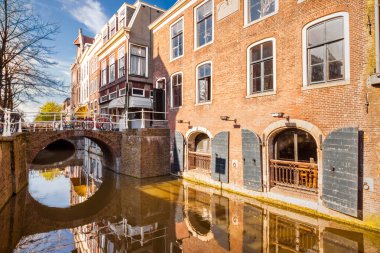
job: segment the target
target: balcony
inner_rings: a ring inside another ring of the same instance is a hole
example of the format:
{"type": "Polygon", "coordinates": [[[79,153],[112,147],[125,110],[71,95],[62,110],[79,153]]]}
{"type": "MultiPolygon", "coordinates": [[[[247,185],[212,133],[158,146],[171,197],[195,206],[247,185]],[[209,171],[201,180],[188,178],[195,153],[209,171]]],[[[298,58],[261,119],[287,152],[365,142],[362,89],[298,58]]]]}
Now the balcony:
{"type": "Polygon", "coordinates": [[[275,160],[271,159],[270,162],[270,186],[273,187],[278,186],[296,189],[299,190],[316,193],[318,192],[318,165],[314,163],[309,163],[289,161],[279,160],[275,160]]]}
{"type": "Polygon", "coordinates": [[[189,166],[189,170],[194,170],[198,169],[210,172],[211,164],[211,154],[201,153],[193,152],[189,151],[188,156],[189,166]]]}

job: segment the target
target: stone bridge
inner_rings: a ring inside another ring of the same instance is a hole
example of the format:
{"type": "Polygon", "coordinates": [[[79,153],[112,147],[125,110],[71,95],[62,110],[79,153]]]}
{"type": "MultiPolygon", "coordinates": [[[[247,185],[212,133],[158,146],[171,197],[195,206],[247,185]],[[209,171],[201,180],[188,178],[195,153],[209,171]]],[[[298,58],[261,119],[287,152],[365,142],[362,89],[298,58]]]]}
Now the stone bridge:
{"type": "Polygon", "coordinates": [[[98,144],[101,148],[104,154],[104,162],[109,168],[117,173],[123,174],[139,178],[145,178],[166,175],[170,173],[170,133],[169,129],[131,129],[120,132],[112,131],[73,130],[19,133],[9,137],[0,137],[0,210],[12,195],[17,193],[23,189],[28,183],[28,170],[33,161],[40,151],[50,144],[62,139],[66,139],[76,137],[85,137],[89,138],[98,144]]]}

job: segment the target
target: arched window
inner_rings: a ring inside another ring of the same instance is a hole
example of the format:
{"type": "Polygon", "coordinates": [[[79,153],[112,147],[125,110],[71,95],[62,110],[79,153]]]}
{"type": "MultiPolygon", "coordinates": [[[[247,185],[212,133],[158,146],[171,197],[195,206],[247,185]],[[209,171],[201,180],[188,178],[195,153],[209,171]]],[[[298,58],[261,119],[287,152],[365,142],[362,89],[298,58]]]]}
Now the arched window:
{"type": "Polygon", "coordinates": [[[195,151],[201,153],[210,153],[211,151],[210,138],[205,134],[200,134],[196,136],[195,141],[195,151]]]}
{"type": "Polygon", "coordinates": [[[317,145],[313,137],[308,133],[304,131],[296,129],[290,129],[282,132],[275,138],[274,147],[274,155],[276,160],[280,160],[300,162],[304,162],[313,163],[317,162],[317,145]]]}

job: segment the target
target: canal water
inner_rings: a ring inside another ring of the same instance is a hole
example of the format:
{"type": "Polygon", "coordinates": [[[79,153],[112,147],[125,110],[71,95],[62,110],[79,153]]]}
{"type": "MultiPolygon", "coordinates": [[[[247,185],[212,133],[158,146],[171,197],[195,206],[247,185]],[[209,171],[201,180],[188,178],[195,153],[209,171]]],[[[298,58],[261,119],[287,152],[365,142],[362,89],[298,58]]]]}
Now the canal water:
{"type": "Polygon", "coordinates": [[[0,211],[0,252],[101,252],[105,253],[122,252],[155,252],[159,253],[196,252],[246,252],[285,253],[296,252],[315,253],[319,252],[330,253],[364,253],[380,252],[380,235],[331,221],[286,210],[248,198],[224,192],[171,177],[166,177],[141,180],[115,174],[104,165],[103,151],[92,141],[86,138],[70,140],[76,148],[68,152],[69,146],[61,144],[62,150],[56,147],[42,152],[29,171],[29,185],[0,211]]]}

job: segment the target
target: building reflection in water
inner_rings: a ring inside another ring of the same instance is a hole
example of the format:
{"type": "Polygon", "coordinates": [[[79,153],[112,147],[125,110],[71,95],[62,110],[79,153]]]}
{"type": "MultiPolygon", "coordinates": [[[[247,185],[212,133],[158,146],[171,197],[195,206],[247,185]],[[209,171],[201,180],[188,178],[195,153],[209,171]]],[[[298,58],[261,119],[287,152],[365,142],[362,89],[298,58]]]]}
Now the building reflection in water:
{"type": "MultiPolygon", "coordinates": [[[[86,140],[81,151],[82,163],[65,167],[63,174],[70,179],[70,207],[58,214],[58,218],[53,219],[57,209],[46,207],[33,208],[34,202],[28,204],[28,198],[24,201],[14,200],[13,203],[24,203],[26,211],[17,217],[10,217],[13,221],[21,219],[24,227],[9,231],[20,231],[19,237],[14,239],[17,246],[7,246],[15,252],[29,252],[38,247],[38,251],[65,252],[113,253],[120,252],[162,252],[166,253],[189,252],[252,252],[275,253],[291,252],[324,253],[365,253],[380,252],[379,235],[323,219],[285,210],[251,199],[183,181],[170,177],[140,180],[114,174],[102,168],[102,152],[92,141],[86,140]],[[36,245],[36,239],[43,236],[49,238],[36,245]]],[[[0,252],[8,252],[4,245],[13,240],[0,239],[0,252]]],[[[7,221],[4,209],[0,214],[0,223],[7,221]]],[[[22,210],[14,206],[10,209],[22,210]]],[[[15,236],[14,232],[8,232],[15,236]]]]}

